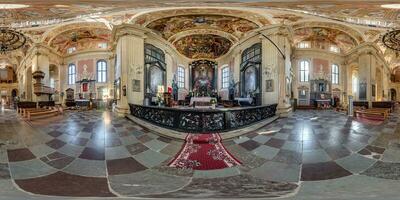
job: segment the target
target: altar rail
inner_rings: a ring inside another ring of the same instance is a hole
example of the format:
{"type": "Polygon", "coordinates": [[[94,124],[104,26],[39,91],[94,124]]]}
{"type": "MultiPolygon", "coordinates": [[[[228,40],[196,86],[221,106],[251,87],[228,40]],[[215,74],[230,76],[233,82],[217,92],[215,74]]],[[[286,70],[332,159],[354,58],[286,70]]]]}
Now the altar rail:
{"type": "Polygon", "coordinates": [[[162,107],[137,105],[129,103],[131,115],[159,126],[170,129],[183,132],[192,133],[224,132],[244,127],[266,119],[275,116],[277,104],[261,106],[241,108],[223,109],[222,110],[216,109],[185,109],[162,107]]]}

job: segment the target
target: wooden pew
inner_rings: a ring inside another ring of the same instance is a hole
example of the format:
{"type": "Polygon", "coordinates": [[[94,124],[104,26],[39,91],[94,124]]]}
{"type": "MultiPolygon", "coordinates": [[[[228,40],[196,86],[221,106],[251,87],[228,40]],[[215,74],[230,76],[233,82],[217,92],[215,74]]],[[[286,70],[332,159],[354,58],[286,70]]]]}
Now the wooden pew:
{"type": "Polygon", "coordinates": [[[388,116],[387,110],[375,110],[367,109],[364,109],[360,110],[354,110],[354,116],[360,115],[376,117],[383,117],[383,119],[386,119],[388,116]]]}
{"type": "Polygon", "coordinates": [[[29,108],[35,108],[37,107],[37,103],[35,102],[18,102],[17,105],[17,112],[20,113],[22,112],[22,109],[29,108]]]}
{"type": "Polygon", "coordinates": [[[51,110],[52,109],[42,108],[36,108],[34,109],[23,109],[22,116],[24,117],[28,117],[28,113],[33,113],[47,111],[51,110]]]}
{"type": "Polygon", "coordinates": [[[47,109],[49,110],[36,111],[38,112],[32,111],[28,111],[28,112],[27,116],[28,120],[32,120],[33,117],[37,118],[53,116],[58,115],[60,113],[58,109],[47,109]]]}
{"type": "Polygon", "coordinates": [[[20,109],[20,113],[24,118],[26,116],[28,111],[31,111],[38,110],[38,108],[22,108],[20,109]]]}

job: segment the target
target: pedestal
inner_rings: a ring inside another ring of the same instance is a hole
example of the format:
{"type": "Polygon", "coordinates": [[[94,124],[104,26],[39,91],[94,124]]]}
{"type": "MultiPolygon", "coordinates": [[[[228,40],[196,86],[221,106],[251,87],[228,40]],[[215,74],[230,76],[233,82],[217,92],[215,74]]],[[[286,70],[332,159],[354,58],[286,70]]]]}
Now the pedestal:
{"type": "Polygon", "coordinates": [[[121,106],[122,105],[117,105],[115,108],[115,112],[120,116],[125,116],[129,114],[130,112],[130,111],[129,107],[121,106]]]}
{"type": "Polygon", "coordinates": [[[279,104],[277,108],[277,110],[276,114],[280,116],[278,117],[287,117],[290,115],[288,114],[292,112],[292,108],[290,104],[279,104]]]}

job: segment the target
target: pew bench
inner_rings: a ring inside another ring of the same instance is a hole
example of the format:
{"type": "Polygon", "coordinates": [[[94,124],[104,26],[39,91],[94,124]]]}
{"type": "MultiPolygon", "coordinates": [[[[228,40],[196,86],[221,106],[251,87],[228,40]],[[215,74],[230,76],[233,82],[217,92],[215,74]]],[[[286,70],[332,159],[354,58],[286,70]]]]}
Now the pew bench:
{"type": "Polygon", "coordinates": [[[354,116],[361,115],[369,117],[383,117],[384,121],[388,116],[388,114],[386,110],[374,110],[367,109],[363,110],[355,110],[354,112],[354,116]]]}
{"type": "Polygon", "coordinates": [[[50,110],[44,110],[36,112],[28,112],[27,116],[28,120],[32,120],[32,118],[40,118],[54,116],[59,114],[59,110],[57,109],[52,109],[50,110]]]}
{"type": "Polygon", "coordinates": [[[41,108],[37,108],[35,109],[24,109],[22,115],[23,117],[27,117],[28,115],[28,113],[34,113],[48,111],[53,109],[41,108]]]}

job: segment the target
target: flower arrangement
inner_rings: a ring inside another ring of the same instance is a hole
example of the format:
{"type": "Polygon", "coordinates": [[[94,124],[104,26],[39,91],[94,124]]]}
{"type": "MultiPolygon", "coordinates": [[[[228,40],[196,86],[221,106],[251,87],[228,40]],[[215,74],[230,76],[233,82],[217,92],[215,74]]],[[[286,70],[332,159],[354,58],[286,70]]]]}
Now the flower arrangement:
{"type": "Polygon", "coordinates": [[[210,101],[210,104],[214,105],[217,104],[217,100],[214,98],[213,97],[210,101]]]}

